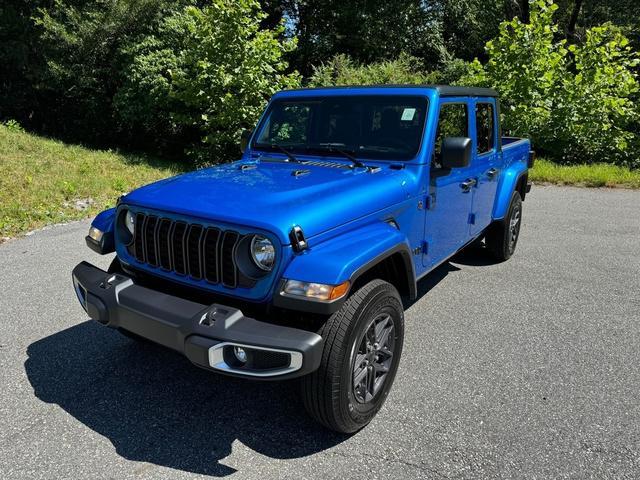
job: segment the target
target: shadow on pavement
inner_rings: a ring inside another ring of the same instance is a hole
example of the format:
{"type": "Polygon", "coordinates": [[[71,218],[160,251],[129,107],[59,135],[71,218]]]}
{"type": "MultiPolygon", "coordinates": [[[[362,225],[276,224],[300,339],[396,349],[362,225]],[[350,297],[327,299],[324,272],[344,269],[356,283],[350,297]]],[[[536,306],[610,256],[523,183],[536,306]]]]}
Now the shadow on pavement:
{"type": "Polygon", "coordinates": [[[484,266],[495,265],[501,262],[493,258],[485,246],[478,246],[472,245],[461,250],[450,259],[451,262],[461,265],[470,266],[484,266]]]}
{"type": "Polygon", "coordinates": [[[280,459],[303,457],[324,450],[344,441],[347,437],[327,431],[307,417],[297,396],[295,383],[252,382],[216,375],[197,368],[180,355],[157,346],[138,343],[123,337],[117,332],[88,321],[35,342],[28,347],[25,369],[37,397],[45,402],[56,404],[82,423],[111,441],[120,455],[129,460],[141,461],[204,475],[227,476],[236,470],[219,462],[230,454],[234,440],[238,440],[260,454],[280,459]]]}
{"type": "MultiPolygon", "coordinates": [[[[162,347],[133,341],[92,321],[87,321],[32,343],[28,348],[25,369],[36,396],[44,402],[56,404],[91,429],[108,438],[122,457],[203,475],[224,476],[234,473],[234,469],[219,462],[231,453],[232,443],[238,440],[260,454],[279,459],[304,457],[327,449],[349,438],[326,430],[306,416],[293,382],[254,382],[217,375],[197,368],[180,355],[162,347]]],[[[448,261],[418,282],[418,298],[404,304],[408,308],[423,297],[450,273],[461,269],[448,261]]],[[[461,252],[463,262],[457,257],[452,261],[468,265],[482,265],[484,255],[473,252],[461,252]]]]}
{"type": "Polygon", "coordinates": [[[444,279],[449,273],[462,270],[456,265],[469,266],[484,266],[493,265],[497,263],[489,254],[484,247],[473,245],[465,248],[461,250],[450,259],[433,270],[417,282],[417,296],[415,300],[411,300],[407,298],[403,298],[403,303],[405,310],[410,308],[414,304],[419,301],[444,279]]]}
{"type": "Polygon", "coordinates": [[[405,310],[409,309],[412,306],[419,301],[433,289],[437,285],[451,272],[459,271],[459,268],[447,261],[442,264],[418,281],[417,286],[417,296],[413,301],[407,297],[403,297],[403,305],[405,310]]]}

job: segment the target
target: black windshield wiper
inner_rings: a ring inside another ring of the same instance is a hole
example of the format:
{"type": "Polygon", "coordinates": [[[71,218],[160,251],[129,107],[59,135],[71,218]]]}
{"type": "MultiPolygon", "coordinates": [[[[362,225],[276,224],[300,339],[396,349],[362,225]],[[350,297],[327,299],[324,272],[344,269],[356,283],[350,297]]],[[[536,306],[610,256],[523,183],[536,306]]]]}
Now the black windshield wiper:
{"type": "Polygon", "coordinates": [[[346,150],[339,148],[335,148],[344,145],[340,143],[319,143],[318,146],[327,151],[332,153],[334,152],[340,154],[351,161],[354,165],[356,167],[366,168],[366,166],[359,160],[354,156],[355,151],[346,150]]]}
{"type": "Polygon", "coordinates": [[[272,144],[268,144],[273,148],[271,149],[276,149],[285,154],[289,160],[293,162],[300,163],[300,162],[290,151],[279,145],[274,143],[270,143],[272,144]]]}

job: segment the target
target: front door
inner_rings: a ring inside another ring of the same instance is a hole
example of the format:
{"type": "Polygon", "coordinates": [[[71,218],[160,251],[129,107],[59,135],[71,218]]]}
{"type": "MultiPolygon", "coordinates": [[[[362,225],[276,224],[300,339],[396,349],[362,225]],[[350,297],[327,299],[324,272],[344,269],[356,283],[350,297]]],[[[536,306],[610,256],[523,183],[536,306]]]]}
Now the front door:
{"type": "Polygon", "coordinates": [[[440,263],[454,253],[469,240],[469,220],[472,206],[473,188],[465,189],[460,185],[470,178],[470,167],[449,169],[442,168],[441,161],[441,150],[442,140],[447,137],[469,137],[470,126],[469,117],[469,99],[461,98],[448,100],[440,105],[440,109],[433,156],[431,164],[429,185],[430,199],[427,206],[425,229],[425,238],[426,248],[423,248],[423,265],[429,269],[440,263]]]}
{"type": "Polygon", "coordinates": [[[475,149],[471,166],[471,175],[478,180],[473,193],[472,215],[470,221],[470,233],[472,237],[480,234],[491,222],[500,169],[499,154],[497,147],[498,143],[496,124],[496,118],[495,99],[476,100],[473,127],[476,132],[474,145],[475,149]]]}

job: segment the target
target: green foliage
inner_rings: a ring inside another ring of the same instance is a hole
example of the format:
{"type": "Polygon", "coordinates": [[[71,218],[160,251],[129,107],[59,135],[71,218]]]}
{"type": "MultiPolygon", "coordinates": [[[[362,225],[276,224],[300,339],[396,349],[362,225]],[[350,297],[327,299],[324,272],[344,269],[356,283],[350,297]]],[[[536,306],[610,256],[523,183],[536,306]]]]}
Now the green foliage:
{"type": "Polygon", "coordinates": [[[523,0],[375,0],[348,2],[337,0],[261,0],[262,7],[269,13],[269,24],[277,17],[287,19],[288,31],[299,39],[298,49],[290,55],[291,63],[305,75],[311,75],[313,67],[340,54],[346,55],[358,63],[367,64],[397,59],[400,54],[405,53],[422,61],[424,70],[429,71],[440,68],[443,63],[458,57],[468,61],[478,56],[482,56],[484,43],[497,34],[500,22],[513,9],[511,5],[523,0]]]}
{"type": "Polygon", "coordinates": [[[633,100],[640,90],[634,70],[638,65],[638,57],[619,28],[607,24],[587,30],[584,44],[568,46],[564,39],[558,40],[558,28],[552,19],[557,7],[551,0],[536,0],[531,5],[531,21],[527,25],[516,19],[501,24],[499,36],[485,45],[490,59],[484,66],[475,61],[469,74],[462,79],[463,84],[492,86],[500,93],[502,99],[503,127],[514,135],[531,136],[536,148],[556,160],[573,163],[590,163],[604,160],[636,167],[640,166],[634,146],[639,142],[633,130],[638,118],[638,109],[633,100]]]}
{"type": "Polygon", "coordinates": [[[366,65],[359,65],[346,55],[337,55],[329,61],[315,68],[312,76],[309,82],[310,86],[355,85],[386,84],[425,84],[432,83],[435,78],[433,74],[426,73],[422,70],[420,60],[405,54],[401,54],[398,59],[379,62],[366,65]]]}
{"type": "Polygon", "coordinates": [[[239,153],[238,148],[241,129],[254,126],[269,97],[278,90],[299,85],[299,75],[286,73],[287,65],[283,56],[295,47],[295,40],[281,40],[282,26],[274,30],[259,29],[264,16],[256,0],[214,0],[210,5],[201,9],[191,6],[169,16],[163,21],[157,33],[149,36],[129,50],[133,60],[126,70],[127,81],[116,97],[116,108],[124,120],[141,126],[148,131],[159,131],[166,136],[196,134],[200,141],[192,145],[191,152],[199,161],[206,163],[224,161],[239,153]]]}
{"type": "Polygon", "coordinates": [[[337,55],[329,61],[314,68],[313,74],[309,80],[309,86],[358,85],[408,84],[424,85],[429,84],[447,84],[456,82],[469,71],[469,64],[459,59],[446,62],[439,70],[426,71],[421,60],[403,53],[395,60],[387,60],[364,65],[359,64],[346,55],[337,55]]]}
{"type": "Polygon", "coordinates": [[[40,2],[33,0],[28,2],[23,0],[3,0],[0,4],[0,118],[15,118],[23,122],[33,112],[32,108],[35,103],[35,94],[33,86],[41,70],[42,64],[42,59],[33,45],[33,40],[36,36],[35,28],[30,19],[32,11],[40,2]]]}
{"type": "Polygon", "coordinates": [[[299,47],[292,55],[293,64],[305,74],[312,74],[311,67],[340,54],[347,55],[359,63],[371,63],[395,59],[404,51],[434,66],[448,57],[442,36],[441,27],[440,2],[425,2],[421,0],[369,0],[365,2],[360,1],[326,0],[307,0],[303,1],[285,0],[280,2],[282,9],[291,21],[293,31],[299,40],[299,47]]]}
{"type": "Polygon", "coordinates": [[[441,0],[433,3],[439,7],[440,14],[439,18],[442,35],[445,47],[450,56],[467,60],[471,60],[484,54],[483,47],[486,42],[497,35],[500,22],[505,16],[506,4],[511,4],[512,0],[441,0]]]}
{"type": "Polygon", "coordinates": [[[91,0],[85,2],[77,2],[66,0],[56,0],[34,12],[34,21],[39,32],[38,43],[46,64],[36,85],[39,105],[38,114],[44,114],[41,119],[41,129],[48,133],[77,141],[91,141],[95,143],[110,143],[119,138],[117,134],[119,127],[113,115],[112,99],[123,80],[122,71],[128,60],[121,50],[136,42],[140,36],[153,31],[161,17],[181,3],[167,0],[91,0]]]}
{"type": "Polygon", "coordinates": [[[579,162],[587,158],[594,162],[606,159],[640,168],[640,160],[637,149],[640,145],[638,136],[633,131],[639,119],[640,110],[634,98],[640,91],[640,86],[633,70],[640,62],[636,54],[631,51],[628,40],[619,29],[608,24],[586,30],[585,42],[578,46],[571,44],[568,48],[574,58],[573,71],[562,80],[563,89],[556,108],[552,133],[556,138],[560,150],[570,162],[579,162]]]}
{"type": "Polygon", "coordinates": [[[24,128],[21,126],[19,122],[13,119],[10,119],[3,122],[2,121],[2,125],[8,129],[8,130],[16,132],[24,132],[24,128]]]}
{"type": "Polygon", "coordinates": [[[515,134],[532,136],[537,148],[556,160],[571,162],[606,160],[637,167],[639,160],[634,158],[640,132],[636,53],[640,40],[640,3],[636,0],[557,0],[556,4],[541,0],[531,2],[530,24],[517,20],[499,23],[516,15],[524,19],[527,0],[369,0],[363,3],[328,0],[66,0],[3,0],[0,13],[0,119],[15,119],[25,128],[72,141],[161,152],[165,155],[182,154],[186,149],[205,162],[235,157],[239,128],[253,125],[266,99],[277,89],[295,86],[301,81],[284,60],[308,75],[310,85],[374,83],[469,83],[495,86],[502,94],[505,127],[515,134]],[[466,63],[477,55],[479,62],[466,63]]]}

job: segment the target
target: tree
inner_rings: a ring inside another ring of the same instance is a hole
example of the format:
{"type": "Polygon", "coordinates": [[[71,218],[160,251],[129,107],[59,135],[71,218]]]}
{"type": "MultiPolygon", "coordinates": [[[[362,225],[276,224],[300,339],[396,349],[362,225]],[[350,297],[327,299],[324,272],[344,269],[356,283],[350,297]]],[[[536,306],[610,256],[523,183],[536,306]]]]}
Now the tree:
{"type": "Polygon", "coordinates": [[[638,110],[633,99],[640,93],[640,88],[634,71],[639,65],[638,55],[632,49],[620,28],[607,24],[586,30],[584,44],[569,46],[561,34],[558,40],[559,26],[553,20],[553,14],[559,8],[550,0],[537,0],[532,3],[530,23],[526,25],[517,18],[502,24],[497,38],[487,43],[488,62],[484,65],[476,61],[473,65],[473,73],[463,79],[463,83],[490,86],[498,90],[502,99],[503,127],[515,135],[532,137],[536,150],[559,161],[577,163],[605,161],[640,167],[635,151],[639,138],[634,132],[638,119],[638,110]]]}
{"type": "Polygon", "coordinates": [[[134,45],[129,52],[133,59],[125,74],[127,81],[116,97],[116,108],[124,123],[137,126],[159,139],[177,137],[188,141],[197,135],[197,140],[190,147],[191,155],[203,163],[215,163],[232,158],[239,153],[238,147],[241,130],[254,125],[270,96],[278,90],[298,86],[299,75],[286,73],[288,66],[283,56],[295,47],[295,40],[281,40],[283,25],[274,30],[264,30],[259,27],[266,17],[255,0],[214,0],[204,8],[190,6],[165,18],[157,32],[134,45]]]}
{"type": "Polygon", "coordinates": [[[431,3],[420,0],[374,0],[347,2],[340,0],[309,0],[284,2],[287,17],[298,40],[298,48],[292,57],[293,64],[305,75],[311,74],[312,67],[338,54],[344,54],[361,63],[369,63],[380,60],[397,58],[400,53],[404,52],[420,58],[428,65],[436,65],[447,57],[442,39],[440,22],[437,17],[438,11],[431,3]]]}
{"type": "Polygon", "coordinates": [[[530,19],[530,0],[505,0],[503,6],[504,11],[506,20],[510,20],[515,17],[519,18],[522,23],[529,23],[530,19]]]}
{"type": "Polygon", "coordinates": [[[33,125],[33,115],[37,113],[38,100],[34,88],[45,66],[45,62],[37,46],[38,32],[30,18],[36,8],[40,6],[40,2],[36,1],[16,0],[3,0],[0,6],[0,119],[15,119],[24,125],[33,125]]]}
{"type": "Polygon", "coordinates": [[[166,0],[91,0],[87,2],[55,0],[48,8],[43,7],[32,13],[39,32],[38,47],[47,64],[41,75],[32,85],[39,99],[38,111],[40,130],[69,140],[107,145],[122,140],[113,112],[113,97],[124,81],[123,71],[129,60],[123,52],[131,44],[137,42],[140,37],[154,30],[164,16],[185,3],[166,0]]]}
{"type": "Polygon", "coordinates": [[[484,59],[484,46],[486,42],[498,34],[499,25],[505,14],[505,2],[501,0],[488,1],[484,0],[462,0],[446,1],[432,2],[439,5],[441,29],[445,48],[451,57],[470,61],[477,57],[484,59]]]}
{"type": "Polygon", "coordinates": [[[568,22],[566,30],[567,34],[566,35],[568,40],[571,42],[575,41],[575,35],[576,27],[578,19],[582,6],[583,0],[574,0],[574,4],[568,22]]]}
{"type": "Polygon", "coordinates": [[[427,84],[436,82],[436,74],[431,74],[424,71],[420,60],[402,53],[397,60],[389,60],[363,65],[359,65],[346,55],[338,55],[329,61],[315,68],[314,73],[310,79],[309,84],[314,87],[325,86],[380,84],[427,84]]]}

